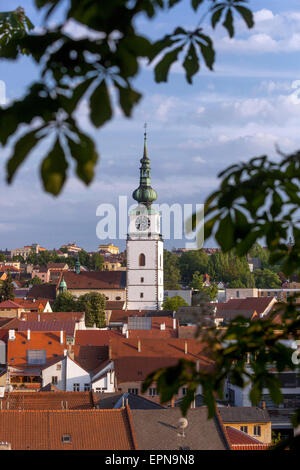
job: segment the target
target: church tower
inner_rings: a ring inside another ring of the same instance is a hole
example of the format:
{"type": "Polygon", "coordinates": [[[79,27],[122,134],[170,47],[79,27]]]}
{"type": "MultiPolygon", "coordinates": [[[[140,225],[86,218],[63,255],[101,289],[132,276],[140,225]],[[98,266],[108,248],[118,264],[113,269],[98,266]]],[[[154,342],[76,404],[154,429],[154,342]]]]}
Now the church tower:
{"type": "Polygon", "coordinates": [[[128,310],[158,310],[162,308],[164,291],[163,286],[163,243],[162,236],[160,232],[160,214],[152,207],[152,203],[157,199],[157,193],[151,186],[151,172],[147,149],[147,136],[145,130],[144,139],[144,152],[141,160],[140,173],[140,183],[138,188],[134,191],[132,196],[136,200],[138,204],[129,214],[129,232],[127,238],[127,292],[126,305],[128,310]]]}

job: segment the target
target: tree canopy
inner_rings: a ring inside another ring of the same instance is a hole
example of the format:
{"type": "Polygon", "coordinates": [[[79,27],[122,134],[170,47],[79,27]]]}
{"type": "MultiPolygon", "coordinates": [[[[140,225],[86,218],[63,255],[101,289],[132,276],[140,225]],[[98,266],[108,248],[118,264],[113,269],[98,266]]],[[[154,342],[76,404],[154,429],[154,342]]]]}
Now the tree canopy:
{"type": "Polygon", "coordinates": [[[13,147],[7,162],[7,181],[11,184],[17,171],[32,151],[45,139],[51,137],[52,143],[41,164],[40,173],[45,191],[55,195],[59,194],[67,178],[69,169],[74,163],[77,177],[88,185],[93,179],[95,166],[99,157],[94,141],[80,128],[76,119],[76,111],[83,98],[89,101],[89,115],[92,125],[99,128],[111,120],[114,114],[113,95],[117,95],[117,104],[126,117],[130,117],[134,108],[143,96],[134,87],[134,79],[141,69],[141,59],[151,64],[155,61],[154,80],[159,83],[167,81],[171,65],[179,60],[184,70],[186,79],[189,84],[204,64],[211,71],[215,61],[215,53],[213,41],[205,31],[204,20],[208,17],[213,28],[223,25],[230,38],[234,36],[236,19],[241,17],[248,28],[252,28],[254,24],[252,11],[245,6],[245,0],[192,0],[189,4],[195,14],[195,26],[188,31],[180,25],[156,41],[139,34],[136,20],[143,15],[151,22],[160,11],[171,9],[184,0],[115,0],[104,3],[94,0],[35,0],[36,8],[44,12],[44,24],[41,32],[32,31],[33,26],[22,10],[0,14],[0,58],[15,61],[24,51],[31,56],[39,68],[40,76],[29,88],[24,96],[0,110],[0,143],[6,148],[13,147]],[[67,33],[65,27],[69,21],[74,21],[87,28],[87,37],[78,39],[67,33]],[[64,6],[64,16],[59,24],[51,25],[51,15],[59,6],[64,6]]]}

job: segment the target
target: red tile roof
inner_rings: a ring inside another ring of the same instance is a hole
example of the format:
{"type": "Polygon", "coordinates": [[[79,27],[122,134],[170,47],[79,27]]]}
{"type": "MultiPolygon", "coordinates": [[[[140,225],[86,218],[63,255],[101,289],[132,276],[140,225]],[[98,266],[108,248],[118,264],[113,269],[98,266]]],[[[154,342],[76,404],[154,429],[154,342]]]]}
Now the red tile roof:
{"type": "Polygon", "coordinates": [[[0,411],[0,441],[11,443],[12,450],[127,450],[132,450],[136,448],[134,433],[131,427],[131,422],[127,409],[119,409],[115,410],[74,410],[68,411],[64,410],[56,411],[0,411]],[[63,436],[70,436],[70,442],[63,442],[63,436]]]}
{"type": "Polygon", "coordinates": [[[108,346],[84,346],[76,345],[71,348],[74,353],[74,360],[85,370],[90,372],[98,369],[101,364],[108,359],[108,346]]]}
{"type": "Polygon", "coordinates": [[[109,319],[109,323],[127,323],[129,315],[130,316],[144,316],[146,311],[144,310],[138,311],[140,310],[124,310],[120,309],[122,310],[113,310],[109,319]]]}
{"type": "Polygon", "coordinates": [[[69,290],[70,289],[125,289],[126,285],[126,271],[85,271],[78,274],[72,271],[63,271],[58,282],[57,286],[59,286],[62,276],[63,276],[69,290]]]}
{"type": "Polygon", "coordinates": [[[0,399],[0,403],[2,403],[2,409],[17,410],[41,410],[84,409],[95,409],[97,404],[98,399],[94,392],[90,391],[84,392],[49,391],[51,392],[11,392],[0,399]]]}
{"type": "Polygon", "coordinates": [[[112,330],[77,330],[75,338],[75,344],[83,346],[104,346],[109,344],[109,340],[113,338],[118,338],[123,337],[120,332],[112,330]]]}
{"type": "Polygon", "coordinates": [[[175,338],[159,339],[140,338],[140,342],[141,352],[138,351],[138,338],[130,339],[124,338],[117,341],[114,339],[110,341],[110,357],[114,362],[115,371],[118,383],[129,381],[143,381],[147,375],[161,367],[168,367],[176,365],[179,359],[184,359],[195,362],[199,361],[199,368],[203,370],[207,370],[214,367],[214,362],[209,358],[204,350],[206,346],[194,340],[184,340],[175,338]],[[185,354],[185,343],[187,343],[187,354],[185,354]]]}
{"type": "Polygon", "coordinates": [[[37,332],[31,331],[30,334],[30,340],[27,339],[27,332],[20,332],[16,331],[14,340],[8,340],[7,351],[7,361],[10,366],[20,368],[28,367],[27,360],[27,350],[46,350],[46,357],[47,363],[54,360],[56,358],[64,355],[64,351],[66,348],[66,335],[63,331],[63,344],[60,343],[60,332],[50,331],[37,332]]]}
{"type": "Polygon", "coordinates": [[[22,312],[20,317],[28,321],[41,321],[39,322],[48,321],[73,321],[78,322],[85,318],[85,312],[39,312],[41,313],[35,312],[22,312]]]}
{"type": "Polygon", "coordinates": [[[233,450],[267,450],[269,446],[241,431],[230,426],[226,426],[226,430],[229,441],[233,450]]]}
{"type": "Polygon", "coordinates": [[[168,338],[172,337],[176,338],[178,334],[177,332],[178,322],[176,319],[176,329],[173,328],[173,318],[169,317],[152,317],[152,326],[151,330],[129,329],[128,332],[128,338],[135,338],[139,337],[142,338],[168,338]],[[165,329],[161,329],[161,325],[165,324],[165,329]]]}
{"type": "Polygon", "coordinates": [[[22,307],[19,304],[13,301],[9,300],[8,300],[0,303],[0,308],[16,309],[20,309],[22,307]]]}

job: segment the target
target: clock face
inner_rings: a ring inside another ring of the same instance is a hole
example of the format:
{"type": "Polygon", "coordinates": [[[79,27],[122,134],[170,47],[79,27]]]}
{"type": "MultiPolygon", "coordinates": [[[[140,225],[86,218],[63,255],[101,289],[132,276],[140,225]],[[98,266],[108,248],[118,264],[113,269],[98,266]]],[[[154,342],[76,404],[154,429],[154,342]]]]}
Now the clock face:
{"type": "Polygon", "coordinates": [[[137,230],[142,231],[146,231],[150,226],[150,220],[148,217],[141,215],[143,216],[139,216],[136,218],[135,225],[137,229],[137,230]]]}

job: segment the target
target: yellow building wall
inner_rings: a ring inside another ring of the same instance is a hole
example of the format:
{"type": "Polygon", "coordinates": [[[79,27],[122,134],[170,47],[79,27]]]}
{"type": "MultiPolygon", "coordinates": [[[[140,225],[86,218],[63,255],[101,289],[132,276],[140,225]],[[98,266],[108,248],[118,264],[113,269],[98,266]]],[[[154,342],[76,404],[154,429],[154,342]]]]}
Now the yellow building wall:
{"type": "Polygon", "coordinates": [[[224,422],[225,427],[226,426],[230,426],[236,429],[241,430],[241,426],[247,426],[248,428],[248,435],[258,440],[263,443],[268,444],[270,444],[272,440],[271,426],[271,422],[267,423],[228,423],[224,422]],[[255,426],[257,425],[261,426],[261,436],[258,436],[254,435],[254,426],[255,426]]]}

